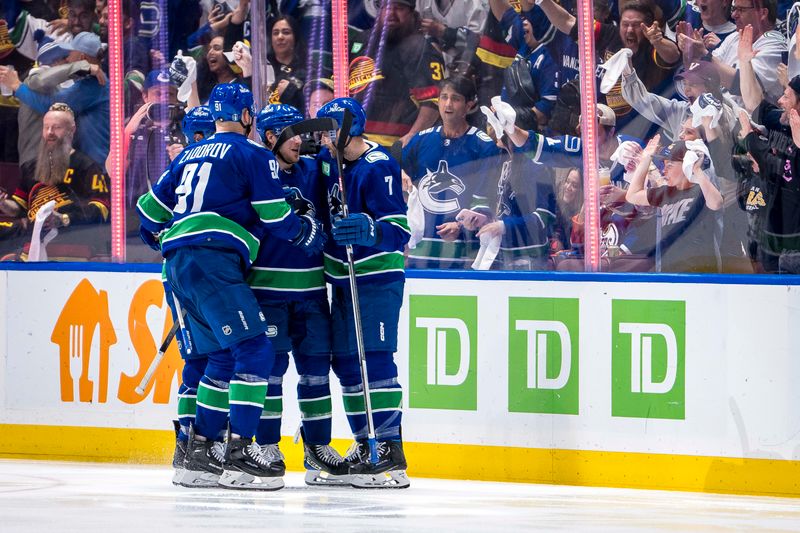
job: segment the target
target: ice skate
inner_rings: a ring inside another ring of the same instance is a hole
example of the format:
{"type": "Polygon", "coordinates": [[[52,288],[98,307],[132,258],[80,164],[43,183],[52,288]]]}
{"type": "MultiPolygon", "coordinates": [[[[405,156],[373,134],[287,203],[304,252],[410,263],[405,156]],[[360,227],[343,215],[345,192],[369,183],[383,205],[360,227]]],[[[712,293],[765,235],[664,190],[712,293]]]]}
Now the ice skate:
{"type": "Polygon", "coordinates": [[[382,441],[377,443],[378,462],[374,464],[369,462],[370,450],[367,442],[358,442],[352,453],[346,457],[355,463],[350,469],[350,482],[353,487],[369,489],[394,488],[400,489],[410,487],[410,481],[405,471],[407,466],[401,441],[382,441]]]}
{"type": "Polygon", "coordinates": [[[276,472],[279,472],[278,476],[284,476],[286,467],[285,464],[285,458],[283,454],[280,450],[278,444],[266,444],[260,446],[262,454],[270,465],[271,469],[276,472]]]}
{"type": "Polygon", "coordinates": [[[222,443],[207,440],[201,441],[195,437],[193,426],[190,426],[190,432],[183,467],[184,472],[179,482],[181,486],[193,488],[197,487],[202,488],[217,487],[219,478],[223,471],[223,450],[222,443]]]}
{"type": "Polygon", "coordinates": [[[252,490],[277,490],[284,487],[284,482],[281,476],[286,468],[270,463],[261,451],[261,447],[250,439],[236,438],[228,438],[222,473],[219,478],[219,484],[226,488],[252,490]]]}
{"type": "Polygon", "coordinates": [[[180,485],[183,476],[185,472],[184,465],[184,461],[186,456],[187,442],[179,438],[180,428],[179,422],[177,420],[173,420],[175,435],[175,446],[172,465],[174,469],[172,481],[173,485],[180,485]]]}
{"type": "Polygon", "coordinates": [[[321,485],[330,486],[350,486],[350,481],[349,470],[353,463],[347,462],[331,445],[309,444],[304,443],[304,449],[305,453],[304,464],[307,470],[305,478],[306,485],[316,486],[321,485]]]}

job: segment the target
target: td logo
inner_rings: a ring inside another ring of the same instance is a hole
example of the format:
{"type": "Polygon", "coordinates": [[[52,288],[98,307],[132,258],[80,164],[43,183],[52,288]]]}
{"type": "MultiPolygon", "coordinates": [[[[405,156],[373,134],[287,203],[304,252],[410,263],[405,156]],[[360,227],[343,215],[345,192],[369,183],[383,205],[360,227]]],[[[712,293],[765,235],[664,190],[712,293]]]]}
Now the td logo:
{"type": "Polygon", "coordinates": [[[579,338],[579,299],[510,297],[509,302],[509,340],[508,407],[510,412],[571,414],[578,414],[579,404],[578,354],[579,338]]]}
{"type": "Polygon", "coordinates": [[[612,416],[644,418],[685,419],[685,301],[612,300],[612,416]]]}
{"type": "Polygon", "coordinates": [[[409,300],[410,307],[409,314],[409,407],[420,408],[477,410],[477,296],[444,296],[410,295],[409,300]]]}

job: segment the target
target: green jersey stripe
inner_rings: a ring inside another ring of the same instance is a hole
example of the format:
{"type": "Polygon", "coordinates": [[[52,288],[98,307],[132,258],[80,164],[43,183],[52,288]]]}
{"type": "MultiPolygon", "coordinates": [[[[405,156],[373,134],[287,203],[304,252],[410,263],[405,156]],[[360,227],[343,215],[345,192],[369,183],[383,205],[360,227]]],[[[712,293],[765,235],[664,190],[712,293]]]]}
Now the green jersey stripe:
{"type": "Polygon", "coordinates": [[[208,232],[215,232],[224,233],[240,241],[247,247],[251,262],[256,259],[260,243],[257,238],[238,224],[216,213],[210,212],[205,212],[192,215],[175,222],[173,226],[165,232],[162,238],[162,243],[168,242],[192,235],[200,234],[208,232]]]}
{"type": "Polygon", "coordinates": [[[295,291],[304,290],[318,290],[325,287],[324,273],[322,267],[309,270],[303,269],[277,269],[262,267],[253,267],[250,272],[247,279],[248,284],[254,289],[258,289],[291,290],[295,291]]]}
{"type": "Polygon", "coordinates": [[[268,223],[277,222],[287,217],[291,209],[287,202],[283,199],[276,199],[276,200],[253,202],[251,204],[257,213],[259,217],[263,222],[268,223]]]}
{"type": "Polygon", "coordinates": [[[174,213],[168,208],[150,191],[148,191],[137,200],[137,206],[143,215],[155,223],[164,223],[170,221],[174,213]]]}
{"type": "Polygon", "coordinates": [[[325,415],[330,415],[332,412],[332,406],[331,397],[323,398],[311,400],[302,400],[299,405],[302,416],[304,419],[311,417],[325,415]]]}
{"type": "MultiPolygon", "coordinates": [[[[404,258],[402,252],[383,252],[359,260],[355,262],[356,276],[362,276],[392,271],[404,271],[404,258]]],[[[335,258],[325,253],[324,261],[325,263],[325,272],[332,277],[337,278],[344,278],[348,277],[348,267],[346,263],[335,258]]]]}

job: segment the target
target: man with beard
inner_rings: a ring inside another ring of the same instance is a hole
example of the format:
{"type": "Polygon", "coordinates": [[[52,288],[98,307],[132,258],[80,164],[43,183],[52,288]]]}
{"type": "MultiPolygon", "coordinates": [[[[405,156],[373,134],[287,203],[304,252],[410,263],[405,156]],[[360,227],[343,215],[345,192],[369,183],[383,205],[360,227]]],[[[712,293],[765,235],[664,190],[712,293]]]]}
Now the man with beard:
{"type": "Polygon", "coordinates": [[[419,18],[415,12],[416,0],[385,0],[373,29],[350,37],[350,91],[366,110],[368,118],[365,132],[369,138],[385,146],[390,146],[399,138],[405,145],[415,133],[430,127],[439,119],[436,104],[438,93],[437,85],[445,76],[443,55],[435,49],[430,42],[418,32],[419,18]]]}
{"type": "MultiPolygon", "coordinates": [[[[16,71],[0,67],[0,83],[10,87],[18,99],[39,113],[45,113],[53,103],[64,102],[72,109],[81,125],[76,138],[77,147],[100,165],[104,165],[109,149],[110,138],[109,121],[109,84],[101,84],[99,80],[93,76],[83,77],[70,86],[51,94],[47,94],[35,91],[30,87],[22,84],[16,71]]],[[[100,65],[101,45],[99,37],[93,33],[83,32],[74,37],[70,45],[72,49],[67,59],[70,63],[85,60],[91,65],[100,65]]]]}
{"type": "MultiPolygon", "coordinates": [[[[37,159],[21,166],[22,178],[19,187],[10,198],[0,198],[0,210],[11,216],[27,215],[28,224],[32,226],[39,209],[51,200],[55,202],[55,211],[45,222],[45,228],[59,228],[59,234],[46,248],[51,259],[86,259],[110,253],[109,204],[110,197],[107,178],[101,167],[85,154],[73,148],[72,142],[76,131],[75,118],[71,109],[63,103],[55,103],[43,118],[42,141],[37,159]]],[[[23,250],[22,258],[26,259],[28,250],[27,244],[23,250]]]]}
{"type": "Polygon", "coordinates": [[[763,124],[765,131],[760,132],[753,129],[745,112],[740,110],[740,120],[746,148],[758,165],[760,176],[764,183],[764,224],[758,239],[757,258],[766,273],[800,273],[796,264],[800,255],[800,195],[798,170],[800,147],[800,75],[793,78],[778,101],[777,107],[763,100],[753,114],[753,121],[763,124]]]}

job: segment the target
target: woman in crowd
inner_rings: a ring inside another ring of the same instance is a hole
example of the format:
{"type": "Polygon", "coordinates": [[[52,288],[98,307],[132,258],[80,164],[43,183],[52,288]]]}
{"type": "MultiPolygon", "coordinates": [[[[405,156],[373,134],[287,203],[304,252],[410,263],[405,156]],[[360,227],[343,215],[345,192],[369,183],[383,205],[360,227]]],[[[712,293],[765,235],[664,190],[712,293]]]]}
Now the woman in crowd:
{"type": "Polygon", "coordinates": [[[269,102],[292,105],[298,109],[305,110],[305,100],[303,91],[306,75],[305,59],[302,52],[305,48],[300,41],[299,26],[290,16],[281,16],[274,19],[269,27],[270,47],[268,54],[268,59],[274,69],[275,81],[270,87],[269,102]]]}

